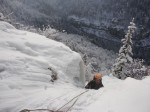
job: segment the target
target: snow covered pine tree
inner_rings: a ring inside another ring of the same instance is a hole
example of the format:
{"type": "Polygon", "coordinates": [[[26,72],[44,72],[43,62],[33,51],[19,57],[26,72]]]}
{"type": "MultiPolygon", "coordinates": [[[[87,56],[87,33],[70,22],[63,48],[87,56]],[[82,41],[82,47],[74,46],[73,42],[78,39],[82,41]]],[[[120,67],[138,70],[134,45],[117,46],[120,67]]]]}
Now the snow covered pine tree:
{"type": "Polygon", "coordinates": [[[132,35],[134,32],[136,28],[134,21],[134,17],[131,23],[130,21],[130,26],[128,26],[128,30],[127,34],[126,34],[124,39],[121,40],[123,44],[124,45],[120,48],[119,52],[119,56],[116,60],[116,62],[113,66],[113,70],[112,71],[114,76],[120,79],[125,79],[126,77],[124,73],[123,68],[125,67],[126,63],[131,63],[133,62],[132,55],[133,55],[132,50],[132,46],[131,48],[132,44],[132,42],[131,38],[132,40],[132,35]]]}
{"type": "Polygon", "coordinates": [[[149,70],[150,72],[150,70],[147,65],[146,67],[144,64],[144,60],[138,59],[134,59],[132,63],[127,63],[123,69],[124,75],[127,77],[131,77],[137,79],[142,79],[146,76],[150,75],[149,70]]]}

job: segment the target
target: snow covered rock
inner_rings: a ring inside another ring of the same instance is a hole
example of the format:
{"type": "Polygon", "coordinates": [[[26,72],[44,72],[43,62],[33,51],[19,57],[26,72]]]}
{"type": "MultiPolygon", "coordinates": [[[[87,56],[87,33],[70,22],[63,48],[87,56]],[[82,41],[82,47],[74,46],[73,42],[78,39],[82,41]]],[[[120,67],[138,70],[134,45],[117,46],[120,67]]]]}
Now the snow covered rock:
{"type": "MultiPolygon", "coordinates": [[[[84,66],[81,59],[80,55],[74,52],[67,47],[61,43],[48,39],[43,36],[36,34],[24,31],[16,30],[13,26],[8,23],[4,22],[0,22],[0,35],[1,33],[0,40],[0,53],[1,51],[0,59],[1,63],[1,67],[5,69],[2,74],[4,75],[0,75],[1,79],[5,79],[6,78],[8,74],[11,78],[12,75],[21,75],[24,73],[29,73],[31,74],[37,72],[35,73],[42,74],[47,74],[44,72],[48,72],[47,68],[50,67],[54,68],[58,74],[59,79],[62,80],[67,81],[71,80],[75,82],[74,84],[82,85],[84,82],[84,66]]],[[[49,78],[51,77],[47,78],[47,81],[51,79],[49,78]]]]}
{"type": "Polygon", "coordinates": [[[15,29],[15,27],[8,23],[3,21],[0,21],[0,30],[15,29]]]}
{"type": "MultiPolygon", "coordinates": [[[[16,97],[21,97],[23,96],[16,91],[21,90],[22,91],[26,88],[32,88],[31,91],[34,88],[40,88],[40,87],[44,88],[52,85],[52,82],[50,82],[51,78],[51,71],[47,69],[50,67],[54,69],[57,73],[58,77],[58,79],[55,83],[59,85],[64,84],[80,86],[84,86],[84,66],[81,58],[79,54],[75,52],[74,52],[68,47],[63,44],[46,38],[46,37],[33,33],[25,31],[21,31],[16,29],[11,25],[8,23],[0,21],[0,91],[1,89],[0,102],[4,104],[0,104],[0,111],[4,111],[5,106],[9,106],[11,107],[13,105],[5,105],[7,100],[1,98],[5,97],[6,92],[8,97],[9,96],[13,95],[16,97]],[[2,105],[3,108],[1,108],[2,105]]],[[[9,108],[8,111],[10,112],[9,108]]]]}

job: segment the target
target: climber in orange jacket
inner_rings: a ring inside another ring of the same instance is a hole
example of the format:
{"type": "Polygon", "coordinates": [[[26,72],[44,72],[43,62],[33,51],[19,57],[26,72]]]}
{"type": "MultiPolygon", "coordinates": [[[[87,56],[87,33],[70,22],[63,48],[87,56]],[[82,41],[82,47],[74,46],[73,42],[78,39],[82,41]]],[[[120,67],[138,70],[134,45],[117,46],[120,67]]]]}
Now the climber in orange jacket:
{"type": "Polygon", "coordinates": [[[102,75],[100,73],[96,73],[93,78],[94,79],[90,81],[85,87],[87,89],[94,89],[98,90],[99,88],[104,87],[102,83],[102,75]]]}

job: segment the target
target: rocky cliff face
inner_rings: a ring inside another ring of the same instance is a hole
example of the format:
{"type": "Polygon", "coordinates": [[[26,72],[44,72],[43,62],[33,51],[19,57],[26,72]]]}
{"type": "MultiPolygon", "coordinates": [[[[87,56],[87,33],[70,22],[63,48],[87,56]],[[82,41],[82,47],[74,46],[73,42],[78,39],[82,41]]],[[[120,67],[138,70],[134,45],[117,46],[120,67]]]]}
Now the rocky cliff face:
{"type": "Polygon", "coordinates": [[[137,30],[135,35],[133,39],[134,43],[134,57],[143,58],[148,62],[150,62],[150,7],[149,9],[150,4],[150,0],[64,0],[50,0],[52,1],[46,0],[43,1],[39,0],[25,0],[20,1],[18,0],[9,1],[11,0],[1,0],[0,9],[2,12],[9,12],[5,10],[3,11],[4,7],[14,12],[13,18],[23,22],[23,23],[38,26],[38,27],[44,24],[51,24],[51,26],[56,28],[60,30],[65,30],[69,33],[74,33],[87,36],[94,43],[104,48],[113,50],[117,52],[121,45],[121,40],[124,36],[126,32],[128,26],[133,17],[135,18],[135,22],[137,26],[137,30]]]}

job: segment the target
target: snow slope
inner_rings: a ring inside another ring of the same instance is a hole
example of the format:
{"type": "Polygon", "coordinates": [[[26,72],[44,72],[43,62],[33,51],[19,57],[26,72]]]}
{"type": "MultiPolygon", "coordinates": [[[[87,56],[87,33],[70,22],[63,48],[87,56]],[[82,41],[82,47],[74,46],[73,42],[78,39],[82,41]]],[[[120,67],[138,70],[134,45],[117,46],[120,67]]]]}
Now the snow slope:
{"type": "MultiPolygon", "coordinates": [[[[87,90],[82,88],[84,80],[84,77],[81,77],[83,73],[83,67],[82,63],[81,58],[78,54],[70,50],[69,48],[62,44],[46,38],[43,36],[33,33],[18,30],[9,24],[4,22],[0,22],[0,112],[18,112],[24,109],[47,109],[56,110],[58,109],[69,101],[74,97],[87,90]],[[51,76],[51,71],[46,68],[51,67],[57,71],[59,79],[55,83],[50,82],[51,76]]],[[[103,76],[103,83],[105,87],[98,90],[90,90],[80,96],[75,104],[71,109],[71,112],[150,112],[150,77],[147,77],[141,81],[129,78],[123,81],[115,78],[111,76],[103,76]]],[[[74,100],[72,102],[60,110],[65,111],[73,104],[74,100]]]]}
{"type": "Polygon", "coordinates": [[[116,79],[116,78],[105,77],[104,79],[105,83],[104,82],[105,87],[101,93],[98,93],[97,97],[99,97],[97,101],[96,101],[86,109],[87,110],[83,112],[150,112],[150,77],[146,77],[148,78],[141,80],[143,81],[132,79],[133,78],[128,78],[125,80],[124,81],[116,79]]]}

